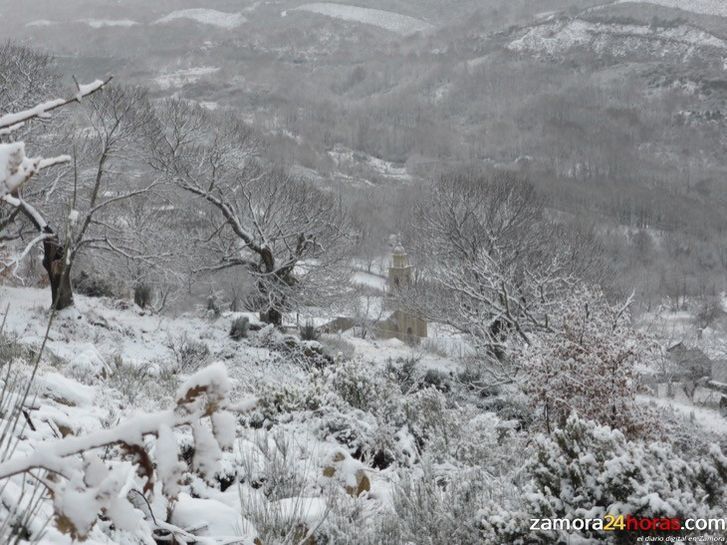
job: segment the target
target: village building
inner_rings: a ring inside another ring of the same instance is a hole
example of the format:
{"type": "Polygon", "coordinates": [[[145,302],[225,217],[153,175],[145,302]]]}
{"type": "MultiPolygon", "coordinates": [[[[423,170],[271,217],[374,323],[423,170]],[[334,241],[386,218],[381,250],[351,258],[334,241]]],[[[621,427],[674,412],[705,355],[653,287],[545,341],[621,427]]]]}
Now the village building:
{"type": "Polygon", "coordinates": [[[428,326],[427,321],[416,313],[407,309],[402,296],[408,288],[412,286],[413,278],[413,269],[407,253],[401,244],[397,244],[393,251],[387,279],[386,303],[394,309],[392,314],[385,320],[377,324],[375,331],[378,338],[397,338],[410,344],[415,344],[428,336],[428,326]]]}

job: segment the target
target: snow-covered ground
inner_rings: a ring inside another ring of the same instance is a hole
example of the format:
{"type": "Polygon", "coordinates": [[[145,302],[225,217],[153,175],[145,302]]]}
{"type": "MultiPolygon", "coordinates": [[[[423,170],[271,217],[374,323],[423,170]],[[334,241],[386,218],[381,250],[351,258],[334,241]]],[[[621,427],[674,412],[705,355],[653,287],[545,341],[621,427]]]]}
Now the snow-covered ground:
{"type": "Polygon", "coordinates": [[[345,4],[316,2],[302,5],[293,10],[306,11],[346,21],[373,25],[398,34],[406,35],[431,29],[432,25],[420,19],[388,11],[366,8],[345,4]]]}
{"type": "Polygon", "coordinates": [[[669,7],[700,14],[715,15],[723,17],[727,17],[727,3],[723,0],[640,0],[637,2],[633,0],[617,0],[617,3],[645,3],[669,7]]]}
{"type": "Polygon", "coordinates": [[[381,275],[360,271],[355,271],[351,280],[354,285],[366,286],[382,292],[386,291],[387,279],[381,275]]]}
{"type": "MultiPolygon", "coordinates": [[[[269,328],[250,334],[250,339],[232,340],[228,333],[233,320],[242,316],[257,324],[255,315],[228,312],[214,317],[201,310],[172,318],[151,314],[125,301],[76,295],[76,306],[60,312],[53,323],[34,385],[36,395],[27,416],[33,427],[21,438],[14,457],[31,456],[39,445],[54,444],[62,437],[86,437],[133,418],[141,411],[151,414],[174,403],[175,384],[195,370],[178,368],[171,376],[169,370],[178,364],[183,345],[205,346],[204,361],[222,361],[233,385],[229,400],[234,406],[254,393],[282,396],[283,403],[298,403],[295,392],[310,381],[320,381],[322,376],[302,366],[292,357],[282,357],[275,345],[287,350],[281,334],[269,328]]],[[[283,417],[273,431],[247,431],[222,458],[220,472],[247,472],[245,483],[224,490],[196,477],[182,489],[169,520],[181,528],[192,528],[208,545],[224,543],[252,543],[256,530],[248,515],[259,512],[315,527],[329,511],[338,486],[337,504],[348,501],[373,515],[389,498],[397,473],[373,469],[352,456],[340,444],[317,429],[330,416],[327,412],[283,417]],[[287,491],[272,496],[250,483],[258,473],[264,480],[274,467],[305,484],[282,483],[287,491]]],[[[321,338],[321,343],[332,346],[334,351],[346,350],[349,364],[366,370],[362,377],[396,361],[415,359],[422,370],[430,369],[449,377],[459,370],[456,361],[407,345],[397,340],[375,341],[340,335],[321,338]]],[[[33,351],[39,347],[46,331],[49,299],[48,289],[5,287],[0,287],[0,307],[9,309],[2,334],[33,351]]],[[[51,526],[41,544],[70,545],[71,539],[51,526]]],[[[415,455],[411,438],[405,428],[396,434],[406,457],[415,455]]],[[[86,543],[116,543],[101,531],[102,525],[96,524],[86,543]]],[[[371,417],[359,412],[351,415],[333,415],[333,419],[365,419],[354,426],[372,427],[371,417]]],[[[22,375],[30,370],[27,362],[17,361],[16,368],[22,375]]],[[[318,342],[303,346],[317,350],[318,342]]],[[[280,410],[270,406],[263,411],[280,410]]],[[[127,472],[132,467],[124,461],[127,472]]]]}
{"type": "Polygon", "coordinates": [[[176,70],[173,72],[161,74],[155,78],[155,83],[163,90],[179,88],[185,85],[195,83],[203,78],[219,71],[219,67],[205,66],[200,66],[176,70]]]}
{"type": "Polygon", "coordinates": [[[200,23],[224,29],[233,29],[238,27],[247,22],[247,18],[240,13],[232,13],[224,12],[212,9],[196,8],[191,9],[176,10],[155,21],[154,24],[163,24],[181,20],[191,20],[200,23]]]}
{"type": "Polygon", "coordinates": [[[651,405],[655,405],[661,408],[671,411],[680,418],[695,423],[706,431],[721,435],[727,434],[727,419],[720,414],[718,410],[712,408],[701,406],[696,406],[688,402],[665,398],[658,398],[650,396],[639,396],[638,401],[644,404],[651,405]]]}
{"type": "Polygon", "coordinates": [[[369,170],[379,176],[396,181],[409,181],[413,178],[407,171],[406,166],[397,164],[378,158],[362,152],[356,151],[339,144],[336,144],[333,149],[328,152],[328,154],[337,166],[345,168],[364,169],[369,170]]]}

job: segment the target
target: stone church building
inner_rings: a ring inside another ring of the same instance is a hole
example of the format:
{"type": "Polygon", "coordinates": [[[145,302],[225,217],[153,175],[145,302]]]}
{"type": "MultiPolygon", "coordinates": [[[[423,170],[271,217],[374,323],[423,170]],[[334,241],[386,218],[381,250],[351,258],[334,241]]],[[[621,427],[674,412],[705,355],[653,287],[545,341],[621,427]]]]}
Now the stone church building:
{"type": "Polygon", "coordinates": [[[423,318],[403,309],[400,298],[400,292],[412,284],[413,278],[413,268],[410,263],[408,256],[401,244],[397,244],[393,251],[391,264],[388,271],[387,284],[386,303],[394,309],[393,313],[385,320],[377,324],[375,331],[378,338],[397,338],[405,342],[412,344],[418,343],[421,339],[428,337],[428,323],[423,318]]]}

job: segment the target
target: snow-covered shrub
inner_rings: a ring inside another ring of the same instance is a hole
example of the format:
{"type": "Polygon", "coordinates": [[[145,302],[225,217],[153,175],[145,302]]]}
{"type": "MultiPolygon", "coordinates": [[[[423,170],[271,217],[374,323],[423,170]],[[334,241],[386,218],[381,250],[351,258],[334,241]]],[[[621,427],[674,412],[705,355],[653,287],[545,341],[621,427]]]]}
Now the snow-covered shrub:
{"type": "Polygon", "coordinates": [[[313,470],[302,470],[300,466],[304,463],[297,459],[301,452],[294,443],[291,437],[280,432],[276,433],[259,432],[252,435],[251,440],[239,443],[240,454],[239,467],[240,486],[248,487],[263,494],[267,500],[272,501],[298,496],[305,491],[307,474],[313,470]]]}
{"type": "Polygon", "coordinates": [[[346,403],[354,408],[366,411],[373,409],[377,403],[378,397],[382,394],[380,390],[381,382],[376,380],[374,373],[366,373],[360,362],[348,361],[336,366],[326,377],[327,385],[346,403]]]}
{"type": "Polygon", "coordinates": [[[174,401],[174,395],[179,384],[178,373],[164,364],[150,364],[124,360],[118,353],[113,359],[106,372],[105,381],[110,390],[118,392],[121,396],[123,401],[122,406],[131,405],[143,408],[153,409],[160,404],[166,404],[174,401]]]}
{"type": "Polygon", "coordinates": [[[257,389],[258,401],[257,408],[253,415],[258,421],[273,423],[278,421],[281,416],[298,411],[315,411],[328,404],[330,400],[326,400],[326,394],[321,381],[313,380],[308,383],[297,385],[262,385],[257,389]]]}
{"type": "Polygon", "coordinates": [[[406,393],[412,390],[417,381],[417,377],[416,368],[420,360],[415,357],[400,358],[395,360],[389,359],[386,366],[386,373],[394,379],[399,385],[402,393],[406,393]]]}
{"type": "Polygon", "coordinates": [[[153,292],[151,285],[142,282],[135,285],[133,292],[134,301],[139,307],[143,309],[152,304],[152,300],[153,292]]]}
{"type": "MultiPolygon", "coordinates": [[[[537,441],[535,455],[529,462],[527,470],[532,477],[532,482],[526,495],[531,516],[545,518],[602,518],[606,513],[661,518],[675,518],[722,517],[727,499],[727,459],[715,444],[699,458],[686,460],[678,456],[667,443],[629,441],[621,431],[581,419],[574,414],[569,417],[563,428],[555,430],[550,436],[540,436],[537,441]]],[[[553,543],[559,538],[566,539],[564,534],[543,531],[530,536],[534,543],[553,543]]],[[[613,533],[594,530],[584,530],[580,537],[594,538],[599,543],[606,542],[613,533]]]]}
{"type": "Polygon", "coordinates": [[[320,523],[327,518],[329,510],[326,498],[297,495],[276,501],[267,501],[256,496],[246,504],[244,511],[245,516],[253,525],[259,538],[255,543],[275,545],[320,545],[315,535],[320,523]]]}
{"type": "Polygon", "coordinates": [[[235,340],[239,340],[248,336],[250,322],[248,317],[244,316],[240,316],[233,320],[230,329],[229,336],[235,340]]]}
{"type": "Polygon", "coordinates": [[[379,425],[376,420],[371,414],[356,410],[341,410],[337,408],[328,408],[317,423],[314,429],[316,433],[320,438],[338,443],[343,446],[351,453],[356,453],[360,456],[376,450],[375,435],[379,425]]]}
{"type": "Polygon", "coordinates": [[[81,271],[74,280],[74,288],[76,292],[91,297],[112,297],[116,294],[111,281],[96,274],[90,274],[85,271],[81,271]]]}
{"type": "Polygon", "coordinates": [[[448,392],[451,388],[450,376],[446,373],[435,369],[428,369],[421,378],[421,382],[424,387],[430,387],[435,388],[443,392],[448,392]]]}
{"type": "Polygon", "coordinates": [[[0,370],[17,359],[28,361],[32,358],[33,352],[27,345],[20,343],[16,337],[0,333],[0,370]]]}
{"type": "Polygon", "coordinates": [[[635,402],[638,384],[634,365],[646,356],[642,347],[646,342],[631,327],[630,322],[623,310],[612,307],[599,292],[588,292],[582,301],[580,296],[567,308],[557,329],[552,333],[544,335],[524,352],[521,361],[523,372],[523,389],[545,424],[547,430],[564,425],[572,410],[587,419],[624,430],[630,434],[650,433],[656,425],[655,419],[647,421],[644,412],[635,402]]]}
{"type": "Polygon", "coordinates": [[[269,324],[262,327],[254,338],[252,344],[262,348],[275,349],[279,347],[283,339],[283,335],[273,324],[269,324]]]}
{"type": "Polygon", "coordinates": [[[466,466],[474,467],[479,465],[485,467],[492,473],[502,473],[509,467],[514,453],[524,453],[523,445],[519,444],[521,438],[514,433],[514,423],[502,420],[499,416],[489,412],[478,412],[472,415],[463,415],[459,430],[459,435],[453,446],[454,458],[459,462],[466,466]]]}
{"type": "Polygon", "coordinates": [[[206,316],[211,319],[216,319],[220,317],[222,312],[222,306],[219,295],[217,293],[211,292],[208,296],[206,301],[205,312],[206,316]]]}
{"type": "Polygon", "coordinates": [[[422,476],[406,476],[398,486],[393,497],[393,506],[396,525],[393,529],[394,539],[386,543],[429,543],[433,544],[456,543],[460,545],[482,545],[485,541],[484,527],[481,518],[481,511],[487,500],[492,486],[491,481],[483,470],[472,470],[454,475],[446,482],[441,479],[429,468],[425,467],[422,476]]]}
{"type": "Polygon", "coordinates": [[[320,332],[313,323],[309,321],[304,326],[300,327],[300,336],[301,340],[308,341],[318,341],[320,337],[320,332]]]}
{"type": "Polygon", "coordinates": [[[433,387],[428,387],[404,399],[404,408],[408,428],[416,440],[419,450],[423,449],[428,445],[434,452],[438,452],[445,456],[453,435],[457,433],[458,421],[447,408],[447,400],[443,393],[433,387]]]}
{"type": "Polygon", "coordinates": [[[319,340],[326,354],[327,354],[337,360],[345,360],[352,359],[355,353],[355,346],[341,336],[329,334],[322,334],[319,340]]]}
{"type": "Polygon", "coordinates": [[[222,450],[230,447],[234,438],[234,419],[227,409],[226,397],[231,386],[223,365],[216,364],[198,372],[187,380],[177,391],[175,406],[169,410],[148,414],[141,414],[113,427],[88,434],[43,442],[35,452],[31,451],[0,463],[0,480],[10,479],[9,483],[14,486],[28,474],[41,469],[49,470],[55,477],[43,481],[51,493],[56,531],[68,535],[71,539],[82,541],[93,532],[100,514],[112,522],[115,528],[129,533],[130,538],[147,543],[160,535],[156,532],[185,534],[184,530],[168,524],[160,527],[155,517],[145,514],[144,508],[163,498],[162,504],[176,500],[185,467],[179,462],[179,451],[174,429],[191,427],[194,439],[193,469],[202,478],[209,479],[216,469],[222,450]],[[141,502],[134,502],[131,492],[143,497],[141,502]],[[103,461],[97,453],[104,453],[103,461]]]}
{"type": "Polygon", "coordinates": [[[107,378],[107,385],[119,391],[129,404],[134,404],[140,395],[144,395],[142,386],[148,382],[155,379],[148,366],[144,365],[137,365],[133,363],[125,361],[119,354],[114,357],[107,378]]]}
{"type": "Polygon", "coordinates": [[[354,408],[384,416],[388,419],[396,418],[400,419],[403,414],[398,400],[401,396],[401,391],[395,380],[383,373],[370,363],[356,360],[342,362],[326,369],[323,375],[327,388],[334,392],[347,404],[354,408]]]}
{"type": "Polygon", "coordinates": [[[173,370],[175,372],[186,373],[200,368],[207,362],[210,356],[210,349],[206,343],[189,338],[185,331],[179,338],[170,338],[167,346],[171,351],[174,356],[176,364],[173,370]]]}
{"type": "Polygon", "coordinates": [[[288,362],[294,362],[308,371],[312,371],[326,367],[334,362],[334,358],[327,353],[319,342],[314,340],[308,341],[302,340],[293,335],[285,335],[273,326],[269,325],[262,328],[251,340],[252,345],[270,350],[276,354],[278,358],[288,362]]]}
{"type": "MultiPolygon", "coordinates": [[[[30,420],[24,407],[28,401],[28,394],[32,394],[30,379],[25,374],[15,370],[13,366],[21,361],[31,361],[29,351],[15,340],[4,335],[0,326],[0,413],[0,467],[10,462],[19,442],[19,435],[25,432],[30,420]]],[[[21,484],[14,482],[0,482],[2,501],[0,501],[0,543],[36,543],[49,517],[42,509],[46,491],[42,483],[35,479],[29,479],[21,484]]]]}

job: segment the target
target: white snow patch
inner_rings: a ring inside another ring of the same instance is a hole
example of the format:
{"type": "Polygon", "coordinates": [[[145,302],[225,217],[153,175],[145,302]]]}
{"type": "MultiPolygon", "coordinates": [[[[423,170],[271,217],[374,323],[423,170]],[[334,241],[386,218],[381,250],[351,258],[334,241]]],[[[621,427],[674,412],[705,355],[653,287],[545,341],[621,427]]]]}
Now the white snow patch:
{"type": "Polygon", "coordinates": [[[336,144],[333,149],[327,153],[337,166],[353,167],[355,168],[362,167],[370,169],[374,171],[382,177],[405,181],[411,180],[411,175],[408,173],[405,165],[400,165],[369,155],[365,153],[353,150],[339,144],[336,144]]]}
{"type": "Polygon", "coordinates": [[[155,79],[155,83],[163,90],[183,87],[184,85],[196,83],[205,76],[213,74],[219,71],[219,67],[202,66],[183,69],[173,72],[159,75],[155,79]]]}
{"type": "Polygon", "coordinates": [[[92,405],[95,394],[95,388],[81,384],[76,381],[55,372],[49,372],[38,378],[36,383],[42,395],[63,404],[70,404],[74,406],[88,406],[92,405]]]}
{"type": "Polygon", "coordinates": [[[432,29],[432,25],[420,19],[388,11],[334,3],[326,3],[316,2],[299,6],[294,10],[306,11],[346,21],[373,25],[398,34],[405,35],[432,29]]]}
{"type": "Polygon", "coordinates": [[[29,22],[24,26],[29,27],[45,27],[54,25],[59,23],[55,21],[48,20],[44,19],[40,19],[38,20],[34,20],[29,22]]]}
{"type": "Polygon", "coordinates": [[[297,497],[282,499],[271,503],[272,511],[279,514],[283,520],[290,521],[302,521],[311,526],[316,524],[325,517],[328,510],[327,504],[323,498],[316,498],[297,497]]]}
{"type": "Polygon", "coordinates": [[[130,27],[135,26],[139,24],[138,22],[130,19],[83,19],[78,22],[86,24],[89,26],[96,29],[107,27],[130,27]]]}
{"type": "Polygon", "coordinates": [[[172,515],[172,523],[184,528],[205,526],[204,530],[199,532],[202,536],[231,537],[249,536],[255,533],[250,523],[243,519],[239,511],[217,500],[209,499],[193,498],[186,494],[180,494],[172,515]]]}
{"type": "Polygon", "coordinates": [[[362,271],[357,271],[352,275],[351,282],[353,284],[368,287],[382,292],[386,291],[387,281],[385,277],[375,274],[362,271]]]}
{"type": "Polygon", "coordinates": [[[197,8],[187,9],[174,11],[163,17],[155,21],[154,24],[164,24],[183,19],[192,20],[199,23],[226,29],[233,29],[238,27],[247,22],[247,18],[240,13],[232,13],[219,11],[211,9],[197,8]]]}

